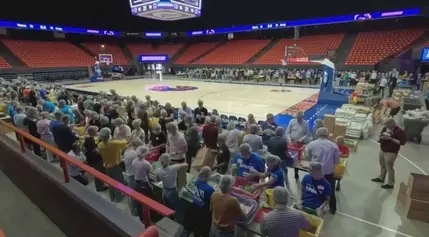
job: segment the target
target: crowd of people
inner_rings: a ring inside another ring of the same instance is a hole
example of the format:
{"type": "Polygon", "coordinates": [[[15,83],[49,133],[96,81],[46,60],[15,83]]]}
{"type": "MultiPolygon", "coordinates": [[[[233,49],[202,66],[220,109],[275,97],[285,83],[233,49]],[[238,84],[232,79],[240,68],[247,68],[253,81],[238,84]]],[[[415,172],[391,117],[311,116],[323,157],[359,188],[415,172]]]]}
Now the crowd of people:
{"type": "MultiPolygon", "coordinates": [[[[79,95],[73,102],[63,87],[51,88],[23,81],[2,84],[2,97],[9,101],[8,112],[15,126],[52,145],[71,156],[95,169],[149,197],[153,197],[153,178],[163,183],[162,200],[165,205],[176,211],[179,204],[179,192],[176,180],[180,169],[191,173],[191,164],[200,148],[204,147],[218,151],[216,161],[212,167],[202,167],[195,182],[196,190],[193,196],[193,210],[200,218],[193,224],[194,236],[209,236],[211,223],[217,236],[233,236],[237,222],[244,215],[237,200],[231,193],[236,178],[243,178],[249,181],[253,190],[262,189],[273,189],[274,211],[264,217],[261,223],[261,233],[274,237],[287,233],[296,237],[299,229],[311,230],[311,226],[302,214],[288,207],[289,197],[287,172],[289,168],[294,167],[294,161],[288,150],[288,146],[299,147],[306,146],[308,159],[312,161],[309,168],[309,174],[304,175],[299,192],[296,208],[304,210],[309,209],[320,215],[328,209],[334,215],[336,211],[334,168],[339,162],[339,156],[349,154],[343,137],[336,138],[336,143],[328,139],[328,131],[324,126],[322,120],[316,120],[313,131],[303,117],[303,111],[298,112],[293,120],[284,128],[275,123],[273,114],[267,114],[266,120],[259,126],[252,114],[249,114],[241,132],[232,121],[224,129],[219,115],[216,110],[209,112],[204,106],[203,101],[198,101],[196,109],[192,109],[183,101],[180,108],[174,109],[169,102],[162,106],[148,95],[143,102],[135,96],[127,97],[120,96],[112,89],[109,95],[101,91],[97,97],[79,95]],[[208,179],[215,172],[222,174],[218,191],[208,184],[208,179]],[[159,160],[161,168],[154,170],[150,161],[159,160]],[[266,148],[269,155],[263,159],[262,150],[266,148]],[[18,97],[21,90],[24,96],[18,97]]],[[[108,190],[111,202],[121,202],[124,196],[118,191],[105,185],[95,178],[94,183],[97,192],[108,190]]],[[[55,162],[56,158],[48,151],[43,152],[40,146],[27,140],[27,145],[34,153],[50,162],[55,162]]],[[[88,185],[88,177],[75,166],[68,164],[70,176],[84,185],[88,185]]],[[[141,218],[143,210],[134,200],[128,200],[131,214],[141,218]]],[[[295,179],[299,179],[299,170],[295,168],[295,179]]]]}

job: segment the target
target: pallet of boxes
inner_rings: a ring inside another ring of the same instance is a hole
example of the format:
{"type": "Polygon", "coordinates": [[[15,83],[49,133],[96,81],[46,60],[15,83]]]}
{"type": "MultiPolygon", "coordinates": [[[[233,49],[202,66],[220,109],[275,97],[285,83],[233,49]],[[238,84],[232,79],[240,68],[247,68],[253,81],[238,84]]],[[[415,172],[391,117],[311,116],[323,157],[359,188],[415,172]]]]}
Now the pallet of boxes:
{"type": "Polygon", "coordinates": [[[398,196],[398,200],[402,207],[405,213],[406,217],[410,219],[429,223],[429,176],[421,174],[411,173],[408,180],[408,185],[403,182],[400,185],[398,196]]]}

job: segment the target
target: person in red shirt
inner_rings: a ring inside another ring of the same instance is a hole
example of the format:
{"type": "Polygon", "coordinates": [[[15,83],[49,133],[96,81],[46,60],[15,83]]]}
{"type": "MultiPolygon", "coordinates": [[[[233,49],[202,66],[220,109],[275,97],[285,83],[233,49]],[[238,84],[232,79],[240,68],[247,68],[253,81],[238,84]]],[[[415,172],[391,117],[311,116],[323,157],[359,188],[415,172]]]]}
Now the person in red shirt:
{"type": "MultiPolygon", "coordinates": [[[[349,156],[349,149],[344,143],[344,137],[342,136],[337,136],[335,140],[340,152],[341,157],[344,158],[348,158],[349,156]]],[[[340,186],[340,180],[338,180],[337,183],[336,187],[336,191],[340,191],[341,187],[340,186]]]]}
{"type": "Polygon", "coordinates": [[[218,136],[219,132],[218,128],[216,124],[216,116],[211,116],[209,119],[209,123],[205,125],[204,125],[202,133],[203,141],[204,145],[208,148],[213,149],[217,149],[218,136]]]}

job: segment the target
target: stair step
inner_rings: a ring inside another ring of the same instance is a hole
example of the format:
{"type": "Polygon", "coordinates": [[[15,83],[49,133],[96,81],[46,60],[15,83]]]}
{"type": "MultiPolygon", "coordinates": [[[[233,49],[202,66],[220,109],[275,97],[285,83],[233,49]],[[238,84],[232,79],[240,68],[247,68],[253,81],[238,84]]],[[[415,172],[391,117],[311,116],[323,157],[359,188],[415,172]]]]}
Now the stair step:
{"type": "Polygon", "coordinates": [[[214,47],[209,49],[205,52],[202,54],[191,60],[188,64],[191,64],[197,61],[206,56],[220,47],[226,43],[226,41],[222,41],[224,42],[221,42],[214,47]]]}
{"type": "Polygon", "coordinates": [[[336,50],[335,55],[335,62],[338,68],[339,67],[340,68],[345,65],[345,63],[354,44],[356,40],[357,36],[357,34],[355,33],[349,33],[351,34],[346,34],[343,39],[339,46],[336,50]]]}
{"type": "Polygon", "coordinates": [[[262,56],[273,48],[280,40],[281,39],[276,39],[271,41],[262,49],[253,56],[246,62],[249,64],[253,64],[255,62],[262,56]]]}

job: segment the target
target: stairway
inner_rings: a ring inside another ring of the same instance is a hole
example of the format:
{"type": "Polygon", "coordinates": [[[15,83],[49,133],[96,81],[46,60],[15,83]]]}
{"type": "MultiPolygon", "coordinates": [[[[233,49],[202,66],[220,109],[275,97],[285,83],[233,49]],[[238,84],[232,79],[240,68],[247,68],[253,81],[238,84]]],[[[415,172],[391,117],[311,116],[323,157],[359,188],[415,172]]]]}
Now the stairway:
{"type": "Polygon", "coordinates": [[[346,34],[343,39],[339,46],[336,50],[335,55],[335,59],[334,61],[336,65],[336,67],[341,68],[344,66],[350,52],[356,40],[357,34],[355,33],[349,33],[351,34],[346,34]]]}
{"type": "Polygon", "coordinates": [[[188,43],[184,45],[173,55],[172,56],[169,60],[173,65],[175,61],[188,49],[191,45],[192,44],[188,43]]]}
{"type": "Polygon", "coordinates": [[[263,55],[273,48],[280,40],[281,39],[275,39],[277,40],[273,40],[268,44],[261,50],[253,56],[247,61],[247,64],[252,64],[257,60],[263,55]]]}
{"type": "Polygon", "coordinates": [[[137,59],[137,56],[134,56],[125,43],[119,43],[119,46],[121,50],[130,63],[134,69],[136,69],[137,72],[140,76],[142,73],[141,68],[137,59]]]}
{"type": "Polygon", "coordinates": [[[19,57],[15,56],[13,52],[5,45],[0,41],[0,57],[1,57],[13,67],[23,67],[27,66],[25,64],[19,57]]]}
{"type": "Polygon", "coordinates": [[[191,64],[195,62],[209,54],[219,48],[228,41],[224,41],[222,42],[221,42],[214,47],[208,50],[202,54],[193,59],[188,63],[191,64]]]}
{"type": "Polygon", "coordinates": [[[97,55],[82,45],[80,43],[71,41],[70,43],[71,43],[75,46],[89,55],[93,58],[97,58],[98,60],[98,55],[97,55]]]}

